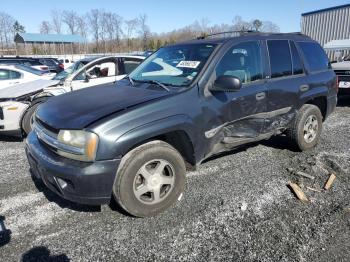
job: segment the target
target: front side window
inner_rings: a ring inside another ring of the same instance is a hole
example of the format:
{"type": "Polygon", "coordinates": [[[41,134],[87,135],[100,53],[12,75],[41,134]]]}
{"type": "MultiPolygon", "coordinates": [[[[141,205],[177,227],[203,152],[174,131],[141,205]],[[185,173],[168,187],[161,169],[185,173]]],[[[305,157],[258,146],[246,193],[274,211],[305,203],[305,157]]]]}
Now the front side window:
{"type": "Polygon", "coordinates": [[[8,80],[9,78],[9,70],[1,69],[0,70],[0,80],[8,80]]]}
{"type": "Polygon", "coordinates": [[[99,78],[116,76],[117,68],[116,62],[114,61],[102,61],[99,63],[97,63],[91,66],[77,76],[76,76],[74,80],[84,80],[86,79],[86,75],[91,79],[95,79],[99,78]]]}
{"type": "Polygon", "coordinates": [[[183,44],[185,45],[180,45],[165,47],[162,48],[152,55],[143,63],[134,70],[129,76],[135,81],[143,82],[156,81],[166,85],[177,86],[188,86],[194,81],[203,68],[216,46],[215,44],[183,44]]]}
{"type": "Polygon", "coordinates": [[[325,52],[322,47],[318,44],[314,42],[297,42],[300,47],[308,64],[310,69],[312,72],[330,69],[331,67],[329,60],[325,52]]]}
{"type": "Polygon", "coordinates": [[[215,71],[216,77],[223,76],[231,76],[239,78],[243,84],[249,83],[254,81],[262,79],[263,75],[262,62],[261,57],[260,46],[259,42],[254,41],[250,42],[247,42],[236,45],[232,48],[226,53],[218,64],[215,71]]]}
{"type": "Polygon", "coordinates": [[[123,74],[130,74],[133,70],[137,69],[136,68],[142,61],[141,59],[131,58],[124,58],[122,59],[123,69],[123,74]]]}
{"type": "Polygon", "coordinates": [[[289,44],[288,40],[269,40],[267,42],[269,54],[270,62],[271,74],[271,78],[274,78],[288,76],[292,75],[292,65],[289,44]]]}

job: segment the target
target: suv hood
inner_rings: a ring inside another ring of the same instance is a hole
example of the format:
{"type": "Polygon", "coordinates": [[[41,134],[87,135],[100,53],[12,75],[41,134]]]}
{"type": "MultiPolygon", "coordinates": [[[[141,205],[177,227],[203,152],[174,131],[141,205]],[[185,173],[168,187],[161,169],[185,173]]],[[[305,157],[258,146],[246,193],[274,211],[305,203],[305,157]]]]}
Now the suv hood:
{"type": "Polygon", "coordinates": [[[170,94],[170,93],[163,91],[145,89],[142,85],[138,87],[125,86],[121,86],[114,84],[107,84],[83,89],[51,98],[45,103],[40,106],[36,114],[39,119],[55,129],[81,129],[102,118],[109,115],[129,108],[170,94]]]}

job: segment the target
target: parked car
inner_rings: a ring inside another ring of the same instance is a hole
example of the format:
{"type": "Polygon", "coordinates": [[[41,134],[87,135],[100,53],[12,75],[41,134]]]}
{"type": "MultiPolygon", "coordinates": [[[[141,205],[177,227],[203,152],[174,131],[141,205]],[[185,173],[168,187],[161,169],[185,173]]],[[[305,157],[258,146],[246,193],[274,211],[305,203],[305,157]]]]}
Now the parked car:
{"type": "Polygon", "coordinates": [[[39,61],[40,62],[45,65],[48,66],[48,69],[50,72],[59,73],[64,70],[64,64],[60,62],[59,61],[58,59],[54,58],[40,58],[39,61]]]}
{"type": "Polygon", "coordinates": [[[277,34],[241,33],[238,37],[222,38],[206,38],[167,46],[160,49],[148,58],[127,77],[116,84],[103,85],[74,92],[53,98],[40,106],[37,111],[34,124],[34,131],[29,134],[26,144],[27,157],[34,174],[50,189],[62,197],[71,201],[93,205],[109,203],[112,197],[130,214],[139,217],[153,216],[170,207],[182,194],[185,184],[186,165],[196,166],[213,155],[228,151],[241,145],[267,139],[275,135],[284,134],[299,151],[313,149],[319,141],[323,122],[333,111],[337,102],[336,76],[322,47],[310,38],[301,34],[277,34]]]}
{"type": "Polygon", "coordinates": [[[40,62],[39,59],[35,58],[19,57],[0,57],[0,64],[19,64],[31,67],[38,70],[47,71],[49,70],[49,67],[46,65],[40,62]]]}
{"type": "Polygon", "coordinates": [[[0,109],[2,106],[3,119],[0,119],[0,134],[4,133],[17,136],[21,136],[30,132],[32,127],[33,120],[33,116],[38,106],[43,103],[51,97],[59,95],[84,88],[102,84],[111,83],[120,80],[133,70],[143,61],[144,57],[136,56],[112,56],[114,57],[91,58],[84,59],[77,62],[71,67],[61,72],[50,80],[38,80],[2,90],[0,90],[0,109]],[[6,108],[17,108],[9,113],[6,108]]]}
{"type": "Polygon", "coordinates": [[[343,61],[335,63],[332,63],[332,67],[336,74],[338,78],[338,81],[339,95],[350,95],[350,57],[348,56],[349,57],[345,57],[343,61]]]}
{"type": "Polygon", "coordinates": [[[21,65],[1,65],[0,63],[0,89],[2,89],[19,84],[28,82],[39,79],[50,79],[56,74],[52,74],[47,71],[38,70],[27,66],[21,65]]]}
{"type": "Polygon", "coordinates": [[[74,59],[66,58],[62,58],[64,59],[59,59],[59,62],[63,64],[65,68],[67,68],[71,66],[76,62],[72,60],[74,59]]]}

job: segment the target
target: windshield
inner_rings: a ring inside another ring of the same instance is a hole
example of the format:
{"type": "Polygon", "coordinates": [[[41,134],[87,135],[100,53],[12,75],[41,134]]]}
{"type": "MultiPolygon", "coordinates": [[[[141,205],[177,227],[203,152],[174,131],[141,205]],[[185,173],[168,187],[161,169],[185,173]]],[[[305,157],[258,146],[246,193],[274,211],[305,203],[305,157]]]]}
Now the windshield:
{"type": "Polygon", "coordinates": [[[33,68],[28,66],[22,65],[16,65],[16,67],[24,71],[40,76],[46,73],[48,72],[46,71],[44,71],[33,68]]]}
{"type": "Polygon", "coordinates": [[[73,73],[84,66],[84,65],[88,63],[89,62],[82,61],[78,61],[71,66],[57,74],[56,76],[51,79],[54,80],[63,80],[65,79],[73,73]]]}
{"type": "Polygon", "coordinates": [[[216,46],[213,44],[189,44],[187,45],[179,45],[161,48],[138,67],[130,74],[130,78],[137,82],[141,82],[156,81],[166,85],[177,86],[189,86],[200,72],[216,46]]]}

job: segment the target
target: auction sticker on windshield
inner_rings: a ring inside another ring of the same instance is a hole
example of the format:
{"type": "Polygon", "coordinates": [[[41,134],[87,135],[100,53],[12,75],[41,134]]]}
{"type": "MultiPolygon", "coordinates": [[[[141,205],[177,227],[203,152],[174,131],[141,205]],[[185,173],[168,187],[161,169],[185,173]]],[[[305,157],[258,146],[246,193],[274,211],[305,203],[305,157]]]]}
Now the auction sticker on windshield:
{"type": "Polygon", "coordinates": [[[175,67],[190,68],[197,68],[199,66],[200,62],[201,61],[182,61],[175,67]]]}

